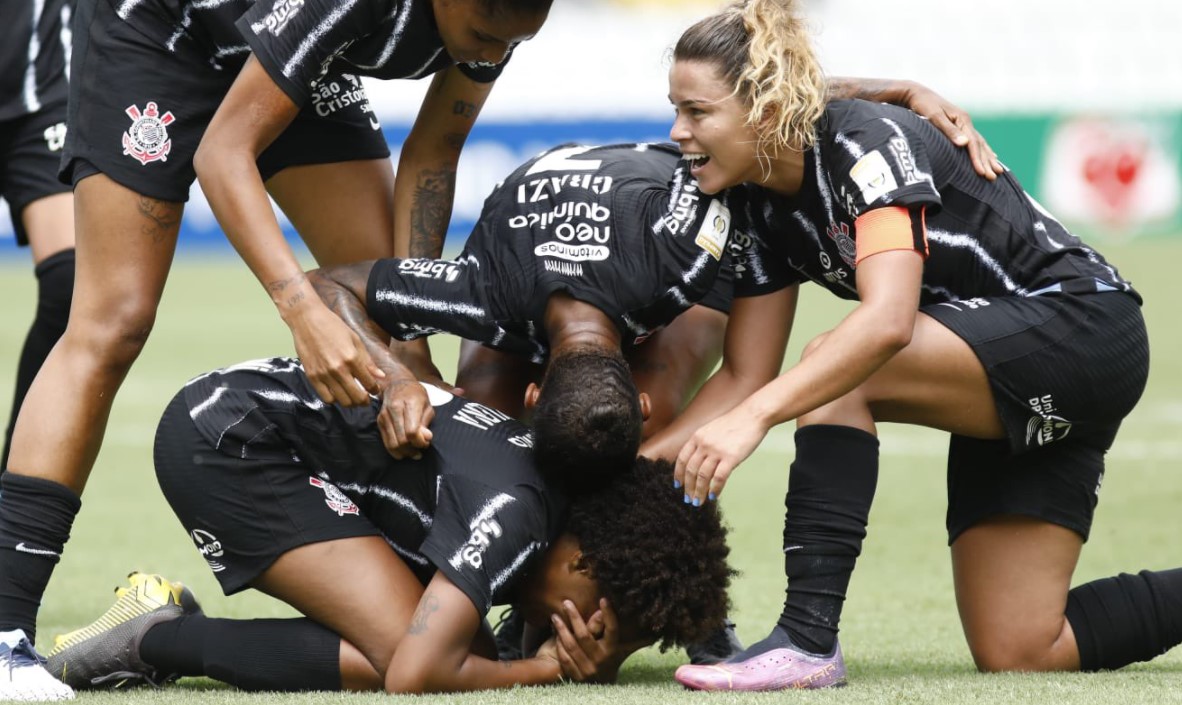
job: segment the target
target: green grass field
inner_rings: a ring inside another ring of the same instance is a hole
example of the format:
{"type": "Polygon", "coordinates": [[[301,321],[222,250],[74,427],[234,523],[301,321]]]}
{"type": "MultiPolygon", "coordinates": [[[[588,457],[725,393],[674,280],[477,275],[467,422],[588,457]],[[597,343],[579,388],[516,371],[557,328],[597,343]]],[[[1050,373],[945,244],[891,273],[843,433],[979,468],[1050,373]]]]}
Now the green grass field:
{"type": "MultiPolygon", "coordinates": [[[[623,705],[657,702],[1026,703],[1182,703],[1182,648],[1149,664],[1105,674],[983,676],[975,672],[962,636],[953,599],[944,529],[944,436],[915,428],[882,428],[882,473],[868,540],[851,586],[841,631],[851,686],[836,691],[745,696],[689,693],[672,682],[672,670],[685,659],[681,652],[642,651],[625,666],[621,687],[566,686],[435,698],[440,701],[470,703],[602,702],[623,705]]],[[[227,599],[160,496],[151,468],[151,444],[158,415],[176,390],[192,375],[244,359],[292,353],[288,333],[244,265],[234,259],[184,257],[175,267],[151,341],[121,391],[69,547],[46,596],[39,625],[43,648],[54,634],[87,623],[108,608],[114,588],[132,568],[159,573],[192,585],[210,615],[240,617],[288,615],[288,608],[255,593],[227,599]]],[[[1146,296],[1153,357],[1149,389],[1112,450],[1094,530],[1075,578],[1081,582],[1121,572],[1181,565],[1182,505],[1182,336],[1177,309],[1182,290],[1175,263],[1182,261],[1181,238],[1106,246],[1105,252],[1146,296]]],[[[783,593],[780,540],[786,472],[792,453],[791,428],[780,428],[733,478],[721,500],[731,531],[734,565],[743,572],[733,588],[734,617],[745,642],[761,638],[777,616],[783,593]]],[[[32,312],[35,287],[28,263],[14,257],[0,259],[0,330],[0,399],[6,414],[18,352],[32,312]]],[[[245,695],[206,680],[187,680],[167,690],[82,696],[85,702],[287,702],[356,702],[386,696],[302,695],[245,695]]],[[[839,318],[845,307],[818,290],[806,293],[789,360],[794,359],[802,344],[839,318]]],[[[442,369],[454,369],[455,342],[440,337],[433,344],[442,369]]]]}

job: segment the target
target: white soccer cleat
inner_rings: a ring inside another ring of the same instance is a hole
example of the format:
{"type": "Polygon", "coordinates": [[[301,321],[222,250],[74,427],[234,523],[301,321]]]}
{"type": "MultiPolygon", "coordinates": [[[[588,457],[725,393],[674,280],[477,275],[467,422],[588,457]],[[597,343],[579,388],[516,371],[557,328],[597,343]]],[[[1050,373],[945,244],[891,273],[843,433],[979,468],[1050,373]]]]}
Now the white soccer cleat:
{"type": "Polygon", "coordinates": [[[21,629],[7,632],[0,632],[0,701],[35,702],[66,700],[74,698],[74,692],[69,686],[54,678],[45,667],[45,660],[35,650],[21,629]]]}

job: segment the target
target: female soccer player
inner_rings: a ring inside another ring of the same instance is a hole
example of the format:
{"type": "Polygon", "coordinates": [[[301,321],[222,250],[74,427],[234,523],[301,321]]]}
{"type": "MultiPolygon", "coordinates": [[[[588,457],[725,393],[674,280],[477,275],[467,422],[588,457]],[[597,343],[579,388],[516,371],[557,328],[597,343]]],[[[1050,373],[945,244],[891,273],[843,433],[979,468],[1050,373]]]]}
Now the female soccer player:
{"type": "Polygon", "coordinates": [[[376,426],[381,403],[351,408],[323,404],[297,360],[281,358],[245,363],[200,376],[186,385],[165,411],[156,436],[155,461],[159,483],[180,521],[228,595],[252,586],[293,605],[310,619],[214,620],[186,607],[179,588],[136,574],[111,611],[93,625],[58,639],[49,661],[50,671],[76,688],[119,685],[129,680],[163,681],[174,675],[205,675],[251,690],[385,689],[391,692],[462,691],[576,679],[611,681],[627,654],[649,643],[684,644],[715,628],[727,610],[728,550],[718,512],[696,513],[663,490],[672,479],[671,463],[640,460],[602,491],[579,495],[567,487],[560,469],[534,465],[531,430],[500,412],[426,384],[435,411],[433,443],[418,462],[389,457],[376,426]],[[498,663],[484,619],[491,605],[512,602],[534,627],[557,634],[531,658],[498,663]],[[692,549],[694,561],[680,559],[692,549]]]}
{"type": "MultiPolygon", "coordinates": [[[[66,133],[67,63],[72,4],[69,0],[28,1],[5,3],[0,31],[0,196],[7,201],[18,246],[30,246],[38,288],[35,316],[24,341],[17,368],[11,411],[5,429],[0,456],[0,474],[7,468],[15,422],[31,383],[49,353],[66,328],[72,296],[75,260],[73,206],[69,189],[55,178],[66,133]]],[[[24,632],[0,626],[0,700],[33,691],[48,700],[68,693],[68,689],[39,669],[21,668],[37,661],[24,632]]]]}
{"type": "Polygon", "coordinates": [[[677,113],[672,131],[704,193],[728,192],[738,250],[735,300],[727,333],[728,359],[681,418],[641,451],[677,458],[675,487],[695,506],[716,496],[773,425],[797,419],[797,453],[789,479],[784,547],[789,586],[783,615],[769,636],[729,664],[711,669],[684,666],[677,679],[693,688],[764,689],[825,686],[843,682],[845,671],[836,634],[844,594],[861,544],[877,478],[876,422],[923,424],[950,432],[948,527],[957,600],[971,653],[981,670],[1096,670],[1152,658],[1182,641],[1182,570],[1123,575],[1070,589],[1070,579],[1090,528],[1106,450],[1145,386],[1149,348],[1138,294],[1101,255],[1081,242],[1030,198],[1007,171],[994,181],[977,179],[968,160],[923,120],[890,106],[859,101],[829,101],[807,35],[790,0],[752,0],[734,4],[688,29],[675,48],[669,92],[677,113]],[[801,282],[812,280],[859,305],[832,330],[810,342],[799,364],[778,375],[801,282]]]}
{"type": "MultiPolygon", "coordinates": [[[[224,231],[273,298],[324,401],[366,403],[378,375],[358,341],[316,298],[281,233],[267,198],[268,191],[287,214],[320,264],[330,264],[393,255],[396,231],[407,241],[414,209],[443,217],[427,221],[428,229],[445,225],[460,148],[514,45],[535,35],[546,17],[551,0],[215,0],[81,0],[74,19],[69,125],[61,177],[75,186],[78,253],[76,305],[66,331],[28,393],[16,426],[0,506],[0,631],[21,630],[32,640],[38,603],[68,535],[117,390],[148,336],[172,259],[184,201],[196,175],[224,231]],[[416,126],[405,145],[396,182],[384,139],[359,80],[360,74],[390,79],[434,76],[416,126]]],[[[0,697],[11,693],[0,679],[0,697]]]]}
{"type": "Polygon", "coordinates": [[[69,30],[72,2],[61,0],[40,3],[31,1],[12,5],[12,14],[6,13],[0,57],[0,196],[7,201],[18,246],[30,246],[38,288],[35,317],[26,337],[20,357],[11,412],[5,432],[0,472],[6,467],[15,419],[28,389],[42,363],[66,327],[73,288],[74,268],[74,233],[72,200],[68,187],[59,182],[56,176],[66,132],[67,63],[69,30]]]}

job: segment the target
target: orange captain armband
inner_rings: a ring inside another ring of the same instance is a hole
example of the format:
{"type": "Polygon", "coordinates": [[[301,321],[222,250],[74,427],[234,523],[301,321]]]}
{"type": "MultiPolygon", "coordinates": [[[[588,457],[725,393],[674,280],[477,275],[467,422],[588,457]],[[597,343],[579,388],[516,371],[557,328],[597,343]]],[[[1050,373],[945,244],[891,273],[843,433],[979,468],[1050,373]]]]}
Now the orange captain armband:
{"type": "Polygon", "coordinates": [[[871,210],[864,213],[855,220],[856,244],[856,258],[855,265],[871,255],[892,250],[912,250],[918,252],[926,259],[929,253],[926,232],[924,208],[913,211],[905,207],[891,206],[871,210]]]}

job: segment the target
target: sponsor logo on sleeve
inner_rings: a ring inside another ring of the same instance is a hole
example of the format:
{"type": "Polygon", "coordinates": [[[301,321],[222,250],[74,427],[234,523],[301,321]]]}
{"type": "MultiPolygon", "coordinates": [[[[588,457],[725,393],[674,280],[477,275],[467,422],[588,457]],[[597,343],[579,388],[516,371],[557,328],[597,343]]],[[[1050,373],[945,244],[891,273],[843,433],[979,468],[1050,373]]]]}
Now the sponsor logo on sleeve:
{"type": "Polygon", "coordinates": [[[170,110],[160,114],[157,103],[149,101],[142,112],[135,104],[126,108],[125,113],[132,119],[132,124],[122,135],[123,154],[133,157],[143,165],[156,161],[166,161],[171,148],[171,141],[166,128],[176,120],[170,110]]]}
{"type": "Polygon", "coordinates": [[[494,539],[500,538],[503,534],[503,530],[496,518],[490,518],[479,522],[473,529],[468,541],[461,551],[461,560],[466,563],[474,569],[479,570],[483,563],[483,555],[485,551],[492,543],[494,539]]]}
{"type": "Polygon", "coordinates": [[[448,283],[454,282],[460,274],[460,266],[453,262],[419,258],[402,259],[398,266],[401,274],[428,279],[442,280],[448,283]]]}
{"type": "Polygon", "coordinates": [[[885,159],[877,149],[864,155],[851,169],[849,173],[850,177],[859,188],[866,205],[870,205],[883,196],[898,188],[897,182],[885,159]]]}
{"type": "Polygon", "coordinates": [[[909,185],[919,183],[925,180],[920,173],[915,163],[913,153],[907,140],[901,137],[893,137],[889,143],[889,147],[895,159],[904,178],[904,184],[909,185]]]}
{"type": "Polygon", "coordinates": [[[696,245],[707,252],[717,260],[721,259],[727,240],[730,228],[730,211],[721,201],[715,200],[710,205],[695,240],[696,245]]]}

